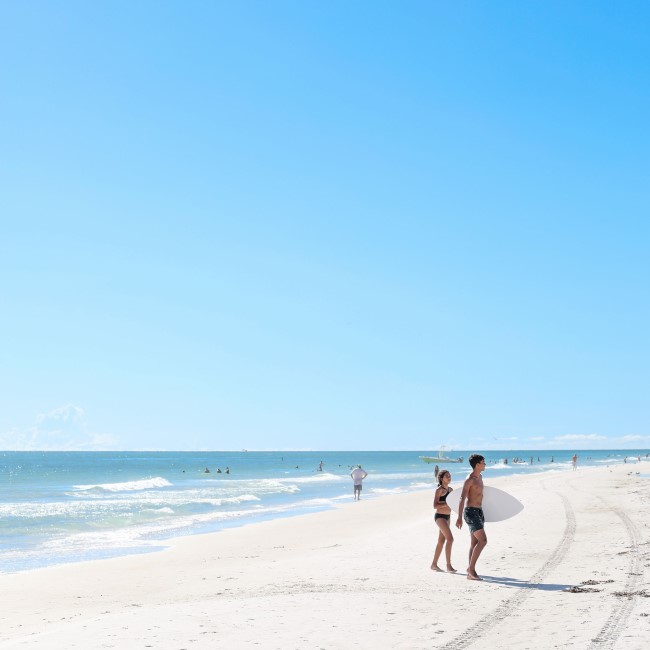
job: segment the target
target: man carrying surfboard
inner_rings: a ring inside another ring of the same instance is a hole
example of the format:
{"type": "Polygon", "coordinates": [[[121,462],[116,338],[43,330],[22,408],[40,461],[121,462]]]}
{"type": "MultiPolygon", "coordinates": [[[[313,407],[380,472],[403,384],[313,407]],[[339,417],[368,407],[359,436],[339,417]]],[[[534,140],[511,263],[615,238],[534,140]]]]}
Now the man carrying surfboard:
{"type": "Polygon", "coordinates": [[[472,471],[465,481],[462,489],[456,524],[457,528],[462,528],[463,517],[468,525],[471,537],[471,542],[469,552],[469,565],[467,573],[467,580],[481,580],[476,571],[476,563],[483,549],[487,543],[487,539],[484,527],[485,518],[482,510],[483,492],[483,482],[481,474],[486,465],[484,456],[478,454],[472,454],[469,458],[472,471]]]}

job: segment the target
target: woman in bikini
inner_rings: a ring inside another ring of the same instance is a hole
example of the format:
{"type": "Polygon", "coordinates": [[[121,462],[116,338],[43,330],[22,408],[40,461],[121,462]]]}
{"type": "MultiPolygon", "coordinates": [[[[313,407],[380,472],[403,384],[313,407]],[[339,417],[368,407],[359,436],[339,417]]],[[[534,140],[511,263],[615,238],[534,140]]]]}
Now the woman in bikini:
{"type": "Polygon", "coordinates": [[[446,502],[447,496],[453,489],[449,487],[451,480],[451,473],[447,470],[441,470],[438,475],[438,486],[434,495],[435,521],[439,529],[439,535],[437,545],[435,551],[431,569],[435,571],[442,571],[437,564],[439,558],[442,552],[443,546],[445,546],[445,551],[447,571],[454,573],[457,571],[451,566],[451,550],[454,539],[449,524],[451,509],[446,502]]]}

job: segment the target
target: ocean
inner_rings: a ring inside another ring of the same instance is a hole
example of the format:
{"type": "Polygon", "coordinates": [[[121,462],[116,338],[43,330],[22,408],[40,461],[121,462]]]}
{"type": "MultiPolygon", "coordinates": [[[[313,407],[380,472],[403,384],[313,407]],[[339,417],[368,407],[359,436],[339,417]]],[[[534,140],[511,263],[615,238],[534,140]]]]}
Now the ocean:
{"type": "MultiPolygon", "coordinates": [[[[362,492],[363,499],[434,488],[433,467],[420,460],[420,456],[435,456],[438,452],[422,451],[258,452],[0,452],[0,572],[15,572],[64,563],[154,551],[163,548],[170,538],[214,531],[264,520],[323,510],[353,500],[350,470],[359,463],[368,473],[362,492]]],[[[572,451],[484,451],[487,463],[484,479],[515,473],[570,470],[572,451]],[[515,457],[525,462],[513,463],[515,457]]],[[[638,456],[645,457],[648,450],[579,451],[579,467],[635,462],[638,456]]],[[[448,452],[449,457],[464,457],[464,463],[443,465],[452,472],[452,485],[459,486],[470,469],[467,451],[448,452]]]]}

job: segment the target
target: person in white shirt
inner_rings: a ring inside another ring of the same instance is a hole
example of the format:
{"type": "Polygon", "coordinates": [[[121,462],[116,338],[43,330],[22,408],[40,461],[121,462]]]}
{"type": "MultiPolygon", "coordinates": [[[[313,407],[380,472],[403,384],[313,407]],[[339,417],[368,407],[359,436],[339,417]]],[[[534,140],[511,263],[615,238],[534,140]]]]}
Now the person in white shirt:
{"type": "Polygon", "coordinates": [[[353,480],[354,486],[354,500],[356,501],[360,500],[360,498],[362,487],[362,481],[366,478],[368,474],[362,468],[359,464],[355,469],[353,469],[350,475],[353,480]]]}

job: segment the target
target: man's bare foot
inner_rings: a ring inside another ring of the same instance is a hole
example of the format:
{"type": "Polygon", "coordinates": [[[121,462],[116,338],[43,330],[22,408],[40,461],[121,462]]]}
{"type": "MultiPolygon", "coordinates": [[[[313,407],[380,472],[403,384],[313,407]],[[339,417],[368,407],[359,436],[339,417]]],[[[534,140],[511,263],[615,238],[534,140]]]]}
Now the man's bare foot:
{"type": "Polygon", "coordinates": [[[470,571],[468,568],[467,575],[467,579],[470,580],[482,581],[482,578],[474,571],[470,571]]]}
{"type": "Polygon", "coordinates": [[[438,564],[433,563],[430,568],[431,568],[431,570],[439,572],[442,572],[442,568],[441,570],[437,565],[438,564]]]}
{"type": "Polygon", "coordinates": [[[447,572],[454,573],[458,572],[450,565],[448,565],[447,568],[447,572]]]}

